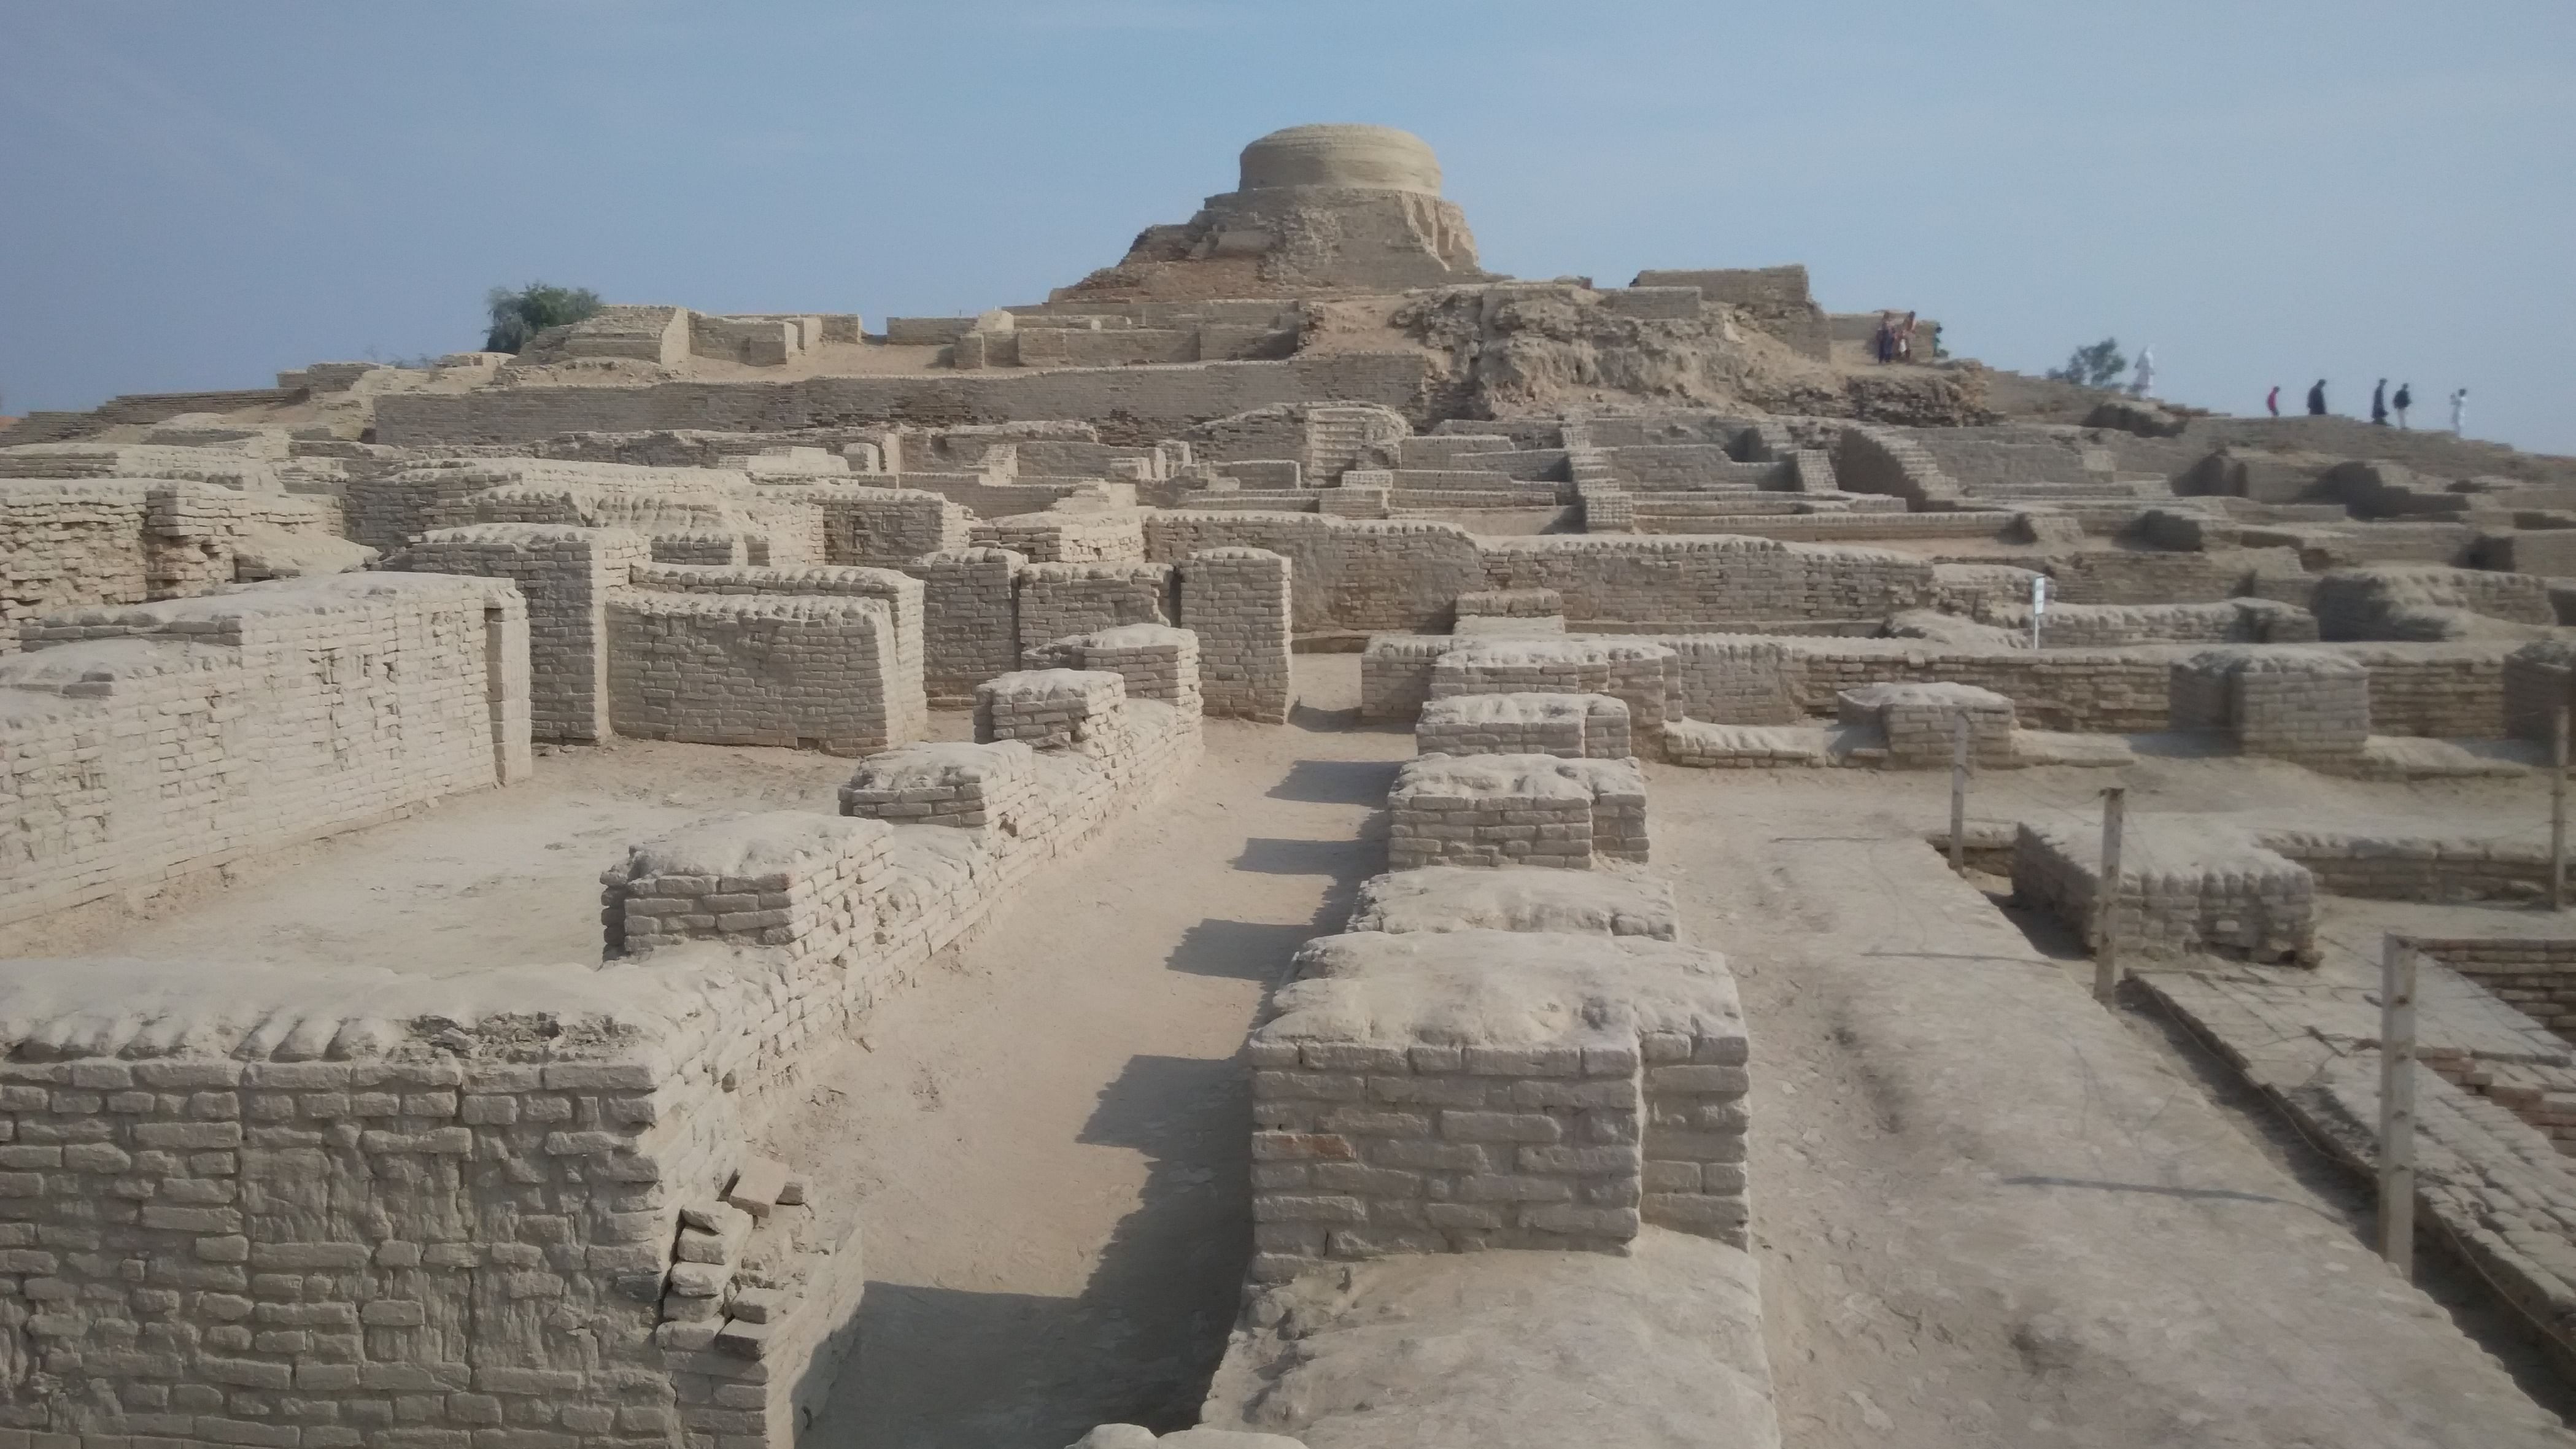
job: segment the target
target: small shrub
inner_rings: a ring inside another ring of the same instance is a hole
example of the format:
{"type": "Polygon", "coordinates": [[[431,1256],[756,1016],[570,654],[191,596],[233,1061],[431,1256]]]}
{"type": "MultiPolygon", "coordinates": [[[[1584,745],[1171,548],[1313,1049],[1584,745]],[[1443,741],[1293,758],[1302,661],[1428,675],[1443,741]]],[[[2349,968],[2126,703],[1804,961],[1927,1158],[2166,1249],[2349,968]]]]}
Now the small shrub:
{"type": "Polygon", "coordinates": [[[578,322],[598,312],[603,304],[597,294],[588,288],[568,288],[535,281],[520,289],[496,288],[487,294],[489,325],[484,350],[517,353],[543,329],[578,322]]]}
{"type": "Polygon", "coordinates": [[[2075,349],[2064,367],[2047,370],[2045,376],[2049,379],[2092,388],[2110,387],[2125,373],[2129,365],[2114,337],[2107,337],[2096,343],[2075,349]]]}

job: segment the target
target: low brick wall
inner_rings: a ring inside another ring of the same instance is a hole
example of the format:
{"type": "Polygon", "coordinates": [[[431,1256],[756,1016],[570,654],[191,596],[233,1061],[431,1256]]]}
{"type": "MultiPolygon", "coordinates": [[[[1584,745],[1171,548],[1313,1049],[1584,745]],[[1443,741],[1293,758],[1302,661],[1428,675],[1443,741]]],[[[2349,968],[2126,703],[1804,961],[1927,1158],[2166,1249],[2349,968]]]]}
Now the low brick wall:
{"type": "Polygon", "coordinates": [[[666,594],[629,590],[612,597],[608,606],[610,708],[613,728],[623,736],[714,744],[770,746],[857,754],[895,744],[896,698],[902,693],[891,609],[877,599],[815,596],[666,594]]]}
{"type": "Polygon", "coordinates": [[[2565,1040],[2576,1043],[2576,937],[2416,938],[2409,943],[2444,965],[2473,980],[2565,1040]]]}
{"type": "Polygon", "coordinates": [[[1324,1262],[1408,1253],[1518,1248],[1621,1252],[1646,1221],[1743,1245],[1746,1236],[1745,1141],[1748,1049],[1732,981],[1715,956],[1644,938],[1464,931],[1397,935],[1366,933],[1320,938],[1298,953],[1298,980],[1277,993],[1246,1048],[1253,1068],[1254,1280],[1277,1281],[1324,1262]]]}
{"type": "Polygon", "coordinates": [[[29,626],[26,652],[0,661],[0,838],[0,922],[18,920],[386,817],[450,795],[520,780],[530,771],[526,611],[515,587],[492,580],[392,573],[330,576],[249,586],[222,595],[52,615],[29,626]]]}

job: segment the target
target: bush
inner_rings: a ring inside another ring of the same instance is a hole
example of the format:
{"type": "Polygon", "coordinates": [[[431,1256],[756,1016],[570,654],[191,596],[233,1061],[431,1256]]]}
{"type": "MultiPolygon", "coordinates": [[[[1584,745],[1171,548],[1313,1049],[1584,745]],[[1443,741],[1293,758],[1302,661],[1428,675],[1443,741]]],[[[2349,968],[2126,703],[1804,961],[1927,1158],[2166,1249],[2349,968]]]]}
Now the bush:
{"type": "Polygon", "coordinates": [[[534,281],[521,289],[494,288],[487,296],[489,323],[484,350],[518,353],[540,330],[578,322],[598,312],[603,304],[596,293],[586,288],[567,288],[534,281]]]}
{"type": "Polygon", "coordinates": [[[2128,359],[2121,353],[2115,337],[2107,337],[2094,344],[2074,349],[2065,367],[2047,370],[2045,376],[2049,379],[2092,388],[2104,388],[2114,385],[2129,367],[2128,359]]]}

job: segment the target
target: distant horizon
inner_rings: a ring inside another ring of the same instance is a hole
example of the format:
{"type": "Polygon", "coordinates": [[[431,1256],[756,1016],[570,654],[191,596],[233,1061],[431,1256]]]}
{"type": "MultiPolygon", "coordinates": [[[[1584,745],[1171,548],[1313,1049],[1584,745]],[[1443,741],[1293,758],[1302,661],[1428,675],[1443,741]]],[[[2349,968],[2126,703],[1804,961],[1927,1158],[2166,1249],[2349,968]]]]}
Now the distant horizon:
{"type": "Polygon", "coordinates": [[[0,0],[0,324],[0,413],[85,409],[120,394],[251,387],[311,362],[434,355],[478,346],[485,291],[540,280],[701,310],[951,315],[1043,298],[1234,183],[1235,153],[1255,136],[1301,121],[1372,120],[1424,136],[1492,271],[1620,285],[1641,269],[1804,265],[1827,311],[1906,307],[1942,321],[1950,353],[2036,376],[2104,335],[2155,348],[2160,397],[2249,417],[2277,382],[2288,414],[2322,373],[2337,414],[2363,417],[2376,378],[2415,385],[2418,425],[2446,425],[2449,391],[2470,388],[2469,436],[2576,455],[2576,368],[2562,335],[2576,311],[2576,169],[2565,164],[2564,76],[2576,72],[2576,6],[2489,0],[2426,17],[2396,3],[2300,0],[2259,11],[2181,0],[2153,18],[1986,0],[1932,14],[1885,3],[1732,17],[1673,2],[1611,6],[1577,24],[1525,0],[1376,7],[1320,0],[1287,11],[1215,0],[998,0],[939,8],[758,4],[713,15],[659,0],[457,4],[432,13],[359,11],[296,0],[225,12],[160,0],[103,0],[71,9],[0,0]]]}

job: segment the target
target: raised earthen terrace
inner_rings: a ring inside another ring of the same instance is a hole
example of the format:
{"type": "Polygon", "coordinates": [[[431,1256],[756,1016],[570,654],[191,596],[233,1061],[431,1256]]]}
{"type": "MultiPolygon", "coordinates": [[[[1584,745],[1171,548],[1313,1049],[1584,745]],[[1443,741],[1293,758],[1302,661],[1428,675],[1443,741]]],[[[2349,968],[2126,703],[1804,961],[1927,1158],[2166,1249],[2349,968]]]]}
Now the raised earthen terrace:
{"type": "Polygon", "coordinates": [[[2336,419],[2214,416],[1944,358],[1870,361],[1871,312],[1827,312],[1802,266],[1676,266],[1617,284],[1490,273],[1425,141],[1377,126],[1311,125],[1254,140],[1233,187],[1042,301],[958,316],[722,315],[642,303],[428,366],[319,362],[251,391],[126,396],[0,432],[0,1449],[1140,1449],[1968,1445],[2544,1446],[2576,1444],[2576,945],[2550,829],[2576,675],[2576,460],[2336,419]],[[2412,1276],[2378,1251],[2387,942],[2413,961],[2412,1276]]]}

